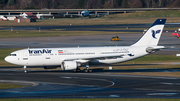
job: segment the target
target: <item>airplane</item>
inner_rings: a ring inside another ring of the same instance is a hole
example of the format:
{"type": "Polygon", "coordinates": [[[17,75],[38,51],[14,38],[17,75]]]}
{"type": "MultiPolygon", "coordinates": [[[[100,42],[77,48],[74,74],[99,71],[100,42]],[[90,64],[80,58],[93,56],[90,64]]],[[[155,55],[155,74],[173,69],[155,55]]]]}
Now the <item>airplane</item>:
{"type": "Polygon", "coordinates": [[[4,21],[8,21],[10,19],[8,19],[4,16],[0,15],[0,19],[4,21]]]}
{"type": "Polygon", "coordinates": [[[91,14],[90,13],[88,9],[88,1],[87,4],[87,10],[81,11],[81,13],[79,14],[63,14],[64,17],[69,16],[72,18],[74,16],[83,17],[87,17],[91,18],[93,16],[99,17],[101,15],[107,15],[107,13],[103,13],[91,14]]]}
{"type": "Polygon", "coordinates": [[[10,63],[12,64],[19,65],[24,67],[24,71],[26,74],[26,67],[29,66],[43,66],[45,70],[46,69],[61,67],[63,71],[64,70],[73,70],[74,72],[78,72],[80,71],[80,67],[85,66],[87,68],[83,71],[86,72],[93,72],[91,71],[93,70],[89,69],[89,65],[94,64],[108,64],[119,63],[127,61],[141,57],[157,51],[165,48],[165,46],[158,46],[158,43],[164,27],[166,20],[167,19],[157,19],[142,37],[135,43],[129,46],[116,46],[96,47],[80,47],[60,48],[30,48],[19,50],[12,52],[9,56],[5,57],[5,61],[10,63]]]}
{"type": "Polygon", "coordinates": [[[90,14],[88,9],[84,11],[80,11],[82,12],[79,14],[63,14],[64,17],[69,16],[72,18],[74,16],[83,17],[87,17],[92,18],[90,17],[94,15],[95,16],[100,16],[96,14],[90,14]]]}
{"type": "Polygon", "coordinates": [[[39,19],[43,19],[45,17],[46,18],[50,18],[54,16],[51,14],[36,14],[36,17],[39,19]]]}

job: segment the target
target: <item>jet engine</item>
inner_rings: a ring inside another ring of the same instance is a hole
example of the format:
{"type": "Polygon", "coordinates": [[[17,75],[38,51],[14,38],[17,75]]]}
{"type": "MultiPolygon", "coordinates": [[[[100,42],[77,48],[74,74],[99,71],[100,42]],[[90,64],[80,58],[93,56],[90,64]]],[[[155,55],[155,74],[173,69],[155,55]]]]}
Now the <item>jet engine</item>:
{"type": "Polygon", "coordinates": [[[72,61],[66,61],[62,62],[62,64],[61,66],[62,70],[74,70],[78,68],[79,67],[81,67],[81,63],[80,62],[72,61]]]}

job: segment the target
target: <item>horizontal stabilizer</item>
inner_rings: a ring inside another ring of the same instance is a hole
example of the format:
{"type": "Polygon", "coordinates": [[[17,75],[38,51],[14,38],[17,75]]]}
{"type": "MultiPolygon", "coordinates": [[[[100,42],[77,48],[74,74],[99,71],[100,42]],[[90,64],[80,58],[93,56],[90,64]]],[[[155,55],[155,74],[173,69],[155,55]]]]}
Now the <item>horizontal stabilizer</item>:
{"type": "Polygon", "coordinates": [[[168,47],[160,46],[150,46],[152,47],[147,47],[146,50],[146,52],[151,53],[158,51],[162,49],[164,49],[168,47]]]}

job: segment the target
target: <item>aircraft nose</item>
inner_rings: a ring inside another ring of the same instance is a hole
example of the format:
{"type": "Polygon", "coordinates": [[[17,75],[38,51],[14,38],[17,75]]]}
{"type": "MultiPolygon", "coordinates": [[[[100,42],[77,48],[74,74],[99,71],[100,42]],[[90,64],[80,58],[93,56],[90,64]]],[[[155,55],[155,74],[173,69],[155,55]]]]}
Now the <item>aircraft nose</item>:
{"type": "Polygon", "coordinates": [[[4,60],[7,62],[9,62],[9,57],[7,55],[7,58],[6,56],[4,60]]]}
{"type": "Polygon", "coordinates": [[[16,57],[8,56],[4,58],[5,61],[11,64],[13,64],[18,65],[19,63],[19,61],[16,61],[19,59],[16,57]]]}
{"type": "Polygon", "coordinates": [[[12,59],[8,56],[7,57],[6,56],[4,60],[9,63],[12,63],[12,59]]]}

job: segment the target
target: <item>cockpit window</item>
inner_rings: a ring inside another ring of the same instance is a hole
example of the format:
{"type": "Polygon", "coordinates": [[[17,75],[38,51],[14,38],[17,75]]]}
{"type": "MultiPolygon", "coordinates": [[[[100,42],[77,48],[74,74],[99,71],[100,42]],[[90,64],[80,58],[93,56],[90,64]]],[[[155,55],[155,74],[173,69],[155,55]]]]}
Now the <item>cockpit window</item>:
{"type": "Polygon", "coordinates": [[[15,54],[11,54],[8,56],[18,56],[15,54]]]}

